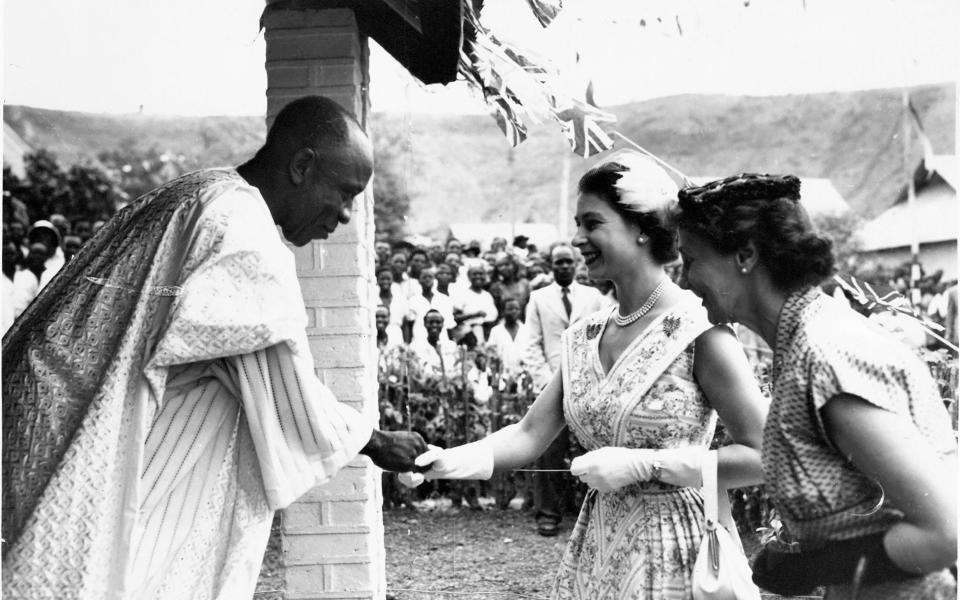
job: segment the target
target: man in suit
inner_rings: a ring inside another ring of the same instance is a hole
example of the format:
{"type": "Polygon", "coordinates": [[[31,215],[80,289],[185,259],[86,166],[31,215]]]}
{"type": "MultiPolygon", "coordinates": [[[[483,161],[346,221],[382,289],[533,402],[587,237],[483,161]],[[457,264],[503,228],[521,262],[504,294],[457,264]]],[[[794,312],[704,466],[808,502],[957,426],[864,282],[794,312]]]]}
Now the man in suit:
{"type": "MultiPolygon", "coordinates": [[[[597,289],[575,283],[575,250],[567,244],[558,244],[551,249],[550,258],[555,282],[531,293],[526,310],[525,328],[526,347],[523,354],[523,365],[533,376],[535,385],[540,389],[547,384],[555,371],[560,368],[561,334],[570,325],[603,307],[606,301],[597,289]]],[[[562,513],[564,490],[562,474],[558,472],[534,473],[533,493],[538,534],[549,537],[557,535],[562,513]]],[[[563,462],[568,449],[568,432],[565,427],[536,463],[536,469],[564,469],[563,462]]]]}

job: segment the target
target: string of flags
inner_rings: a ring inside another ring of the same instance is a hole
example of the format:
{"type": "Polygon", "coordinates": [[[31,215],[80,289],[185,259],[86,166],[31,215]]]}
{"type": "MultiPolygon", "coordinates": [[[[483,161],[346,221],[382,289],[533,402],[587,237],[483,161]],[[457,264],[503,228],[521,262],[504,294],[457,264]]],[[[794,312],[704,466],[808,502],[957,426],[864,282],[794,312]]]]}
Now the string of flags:
{"type": "MultiPolygon", "coordinates": [[[[470,0],[462,0],[468,41],[461,52],[458,70],[463,79],[481,91],[493,117],[511,145],[516,146],[524,141],[528,134],[528,123],[536,124],[548,119],[555,121],[570,143],[571,150],[580,156],[586,158],[612,148],[615,142],[608,131],[616,121],[616,116],[599,108],[593,101],[592,83],[588,85],[583,99],[575,98],[561,91],[558,71],[541,64],[528,53],[499,39],[480,22],[479,16],[470,0]]],[[[562,8],[562,0],[526,0],[542,27],[548,27],[562,8]]]]}

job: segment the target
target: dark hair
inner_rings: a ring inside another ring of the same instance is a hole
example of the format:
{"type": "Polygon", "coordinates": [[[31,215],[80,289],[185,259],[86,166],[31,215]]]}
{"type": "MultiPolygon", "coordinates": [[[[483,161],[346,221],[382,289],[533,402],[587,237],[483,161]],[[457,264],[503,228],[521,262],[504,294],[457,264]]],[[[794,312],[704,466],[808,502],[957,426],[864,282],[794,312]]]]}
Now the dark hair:
{"type": "Polygon", "coordinates": [[[385,272],[390,274],[391,278],[393,277],[393,273],[392,269],[388,266],[380,265],[376,270],[376,276],[378,279],[380,275],[385,272]]]}
{"type": "Polygon", "coordinates": [[[770,274],[774,284],[784,290],[792,290],[819,283],[834,273],[834,258],[831,240],[821,235],[815,230],[805,209],[800,203],[800,180],[792,175],[740,174],[700,186],[680,190],[677,226],[705,239],[721,254],[733,253],[752,240],[758,249],[760,259],[770,274]]]}
{"type": "Polygon", "coordinates": [[[268,160],[272,158],[284,160],[292,153],[302,148],[308,147],[318,151],[324,147],[337,146],[348,141],[351,126],[361,127],[354,116],[330,98],[319,96],[306,96],[292,101],[283,107],[274,120],[268,132],[266,141],[255,158],[268,160]]]}
{"type": "Polygon", "coordinates": [[[408,259],[412,259],[414,255],[419,255],[424,257],[425,259],[429,260],[429,256],[425,250],[421,248],[414,248],[409,254],[408,259]]]}
{"type": "Polygon", "coordinates": [[[637,226],[650,238],[650,255],[658,264],[665,264],[674,261],[678,256],[676,229],[669,213],[660,211],[640,212],[630,209],[620,202],[620,196],[616,183],[621,177],[621,173],[629,170],[629,168],[617,162],[606,162],[587,171],[579,180],[578,187],[579,194],[590,193],[604,199],[624,220],[637,226]]]}

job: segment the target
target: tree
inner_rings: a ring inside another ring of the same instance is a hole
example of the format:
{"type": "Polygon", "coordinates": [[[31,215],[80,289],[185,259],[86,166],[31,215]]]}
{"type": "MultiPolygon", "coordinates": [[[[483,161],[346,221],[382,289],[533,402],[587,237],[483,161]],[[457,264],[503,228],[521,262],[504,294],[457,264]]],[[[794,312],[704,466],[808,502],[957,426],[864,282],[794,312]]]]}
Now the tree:
{"type": "Polygon", "coordinates": [[[40,219],[46,219],[52,214],[59,213],[72,220],[83,218],[91,220],[106,218],[114,213],[118,205],[126,196],[113,178],[99,166],[92,164],[72,166],[69,170],[64,170],[52,152],[42,149],[25,156],[25,176],[23,180],[4,170],[4,188],[10,192],[12,198],[22,201],[26,206],[30,223],[40,219]]]}
{"type": "Polygon", "coordinates": [[[409,140],[405,139],[397,132],[391,132],[382,140],[378,138],[376,144],[373,195],[374,193],[374,212],[375,230],[389,239],[401,239],[406,233],[406,222],[410,206],[410,199],[405,187],[405,174],[413,171],[411,163],[412,157],[409,146],[409,140]]]}

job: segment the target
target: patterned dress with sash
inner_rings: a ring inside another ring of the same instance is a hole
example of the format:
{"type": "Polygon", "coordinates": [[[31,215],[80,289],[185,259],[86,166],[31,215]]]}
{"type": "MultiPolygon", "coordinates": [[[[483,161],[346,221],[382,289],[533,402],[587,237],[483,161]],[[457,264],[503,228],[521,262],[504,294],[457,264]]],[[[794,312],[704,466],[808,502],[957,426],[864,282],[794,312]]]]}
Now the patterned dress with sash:
{"type": "MultiPolygon", "coordinates": [[[[562,364],[565,420],[587,451],[609,446],[660,449],[710,444],[717,418],[693,377],[694,340],[710,326],[701,305],[691,296],[675,308],[664,313],[631,343],[606,375],[599,360],[599,342],[611,311],[603,309],[564,332],[562,364]]],[[[691,598],[691,574],[701,537],[703,503],[700,488],[682,488],[654,482],[635,483],[609,493],[589,492],[564,554],[552,593],[552,598],[593,600],[622,599],[670,600],[691,598]]]]}

